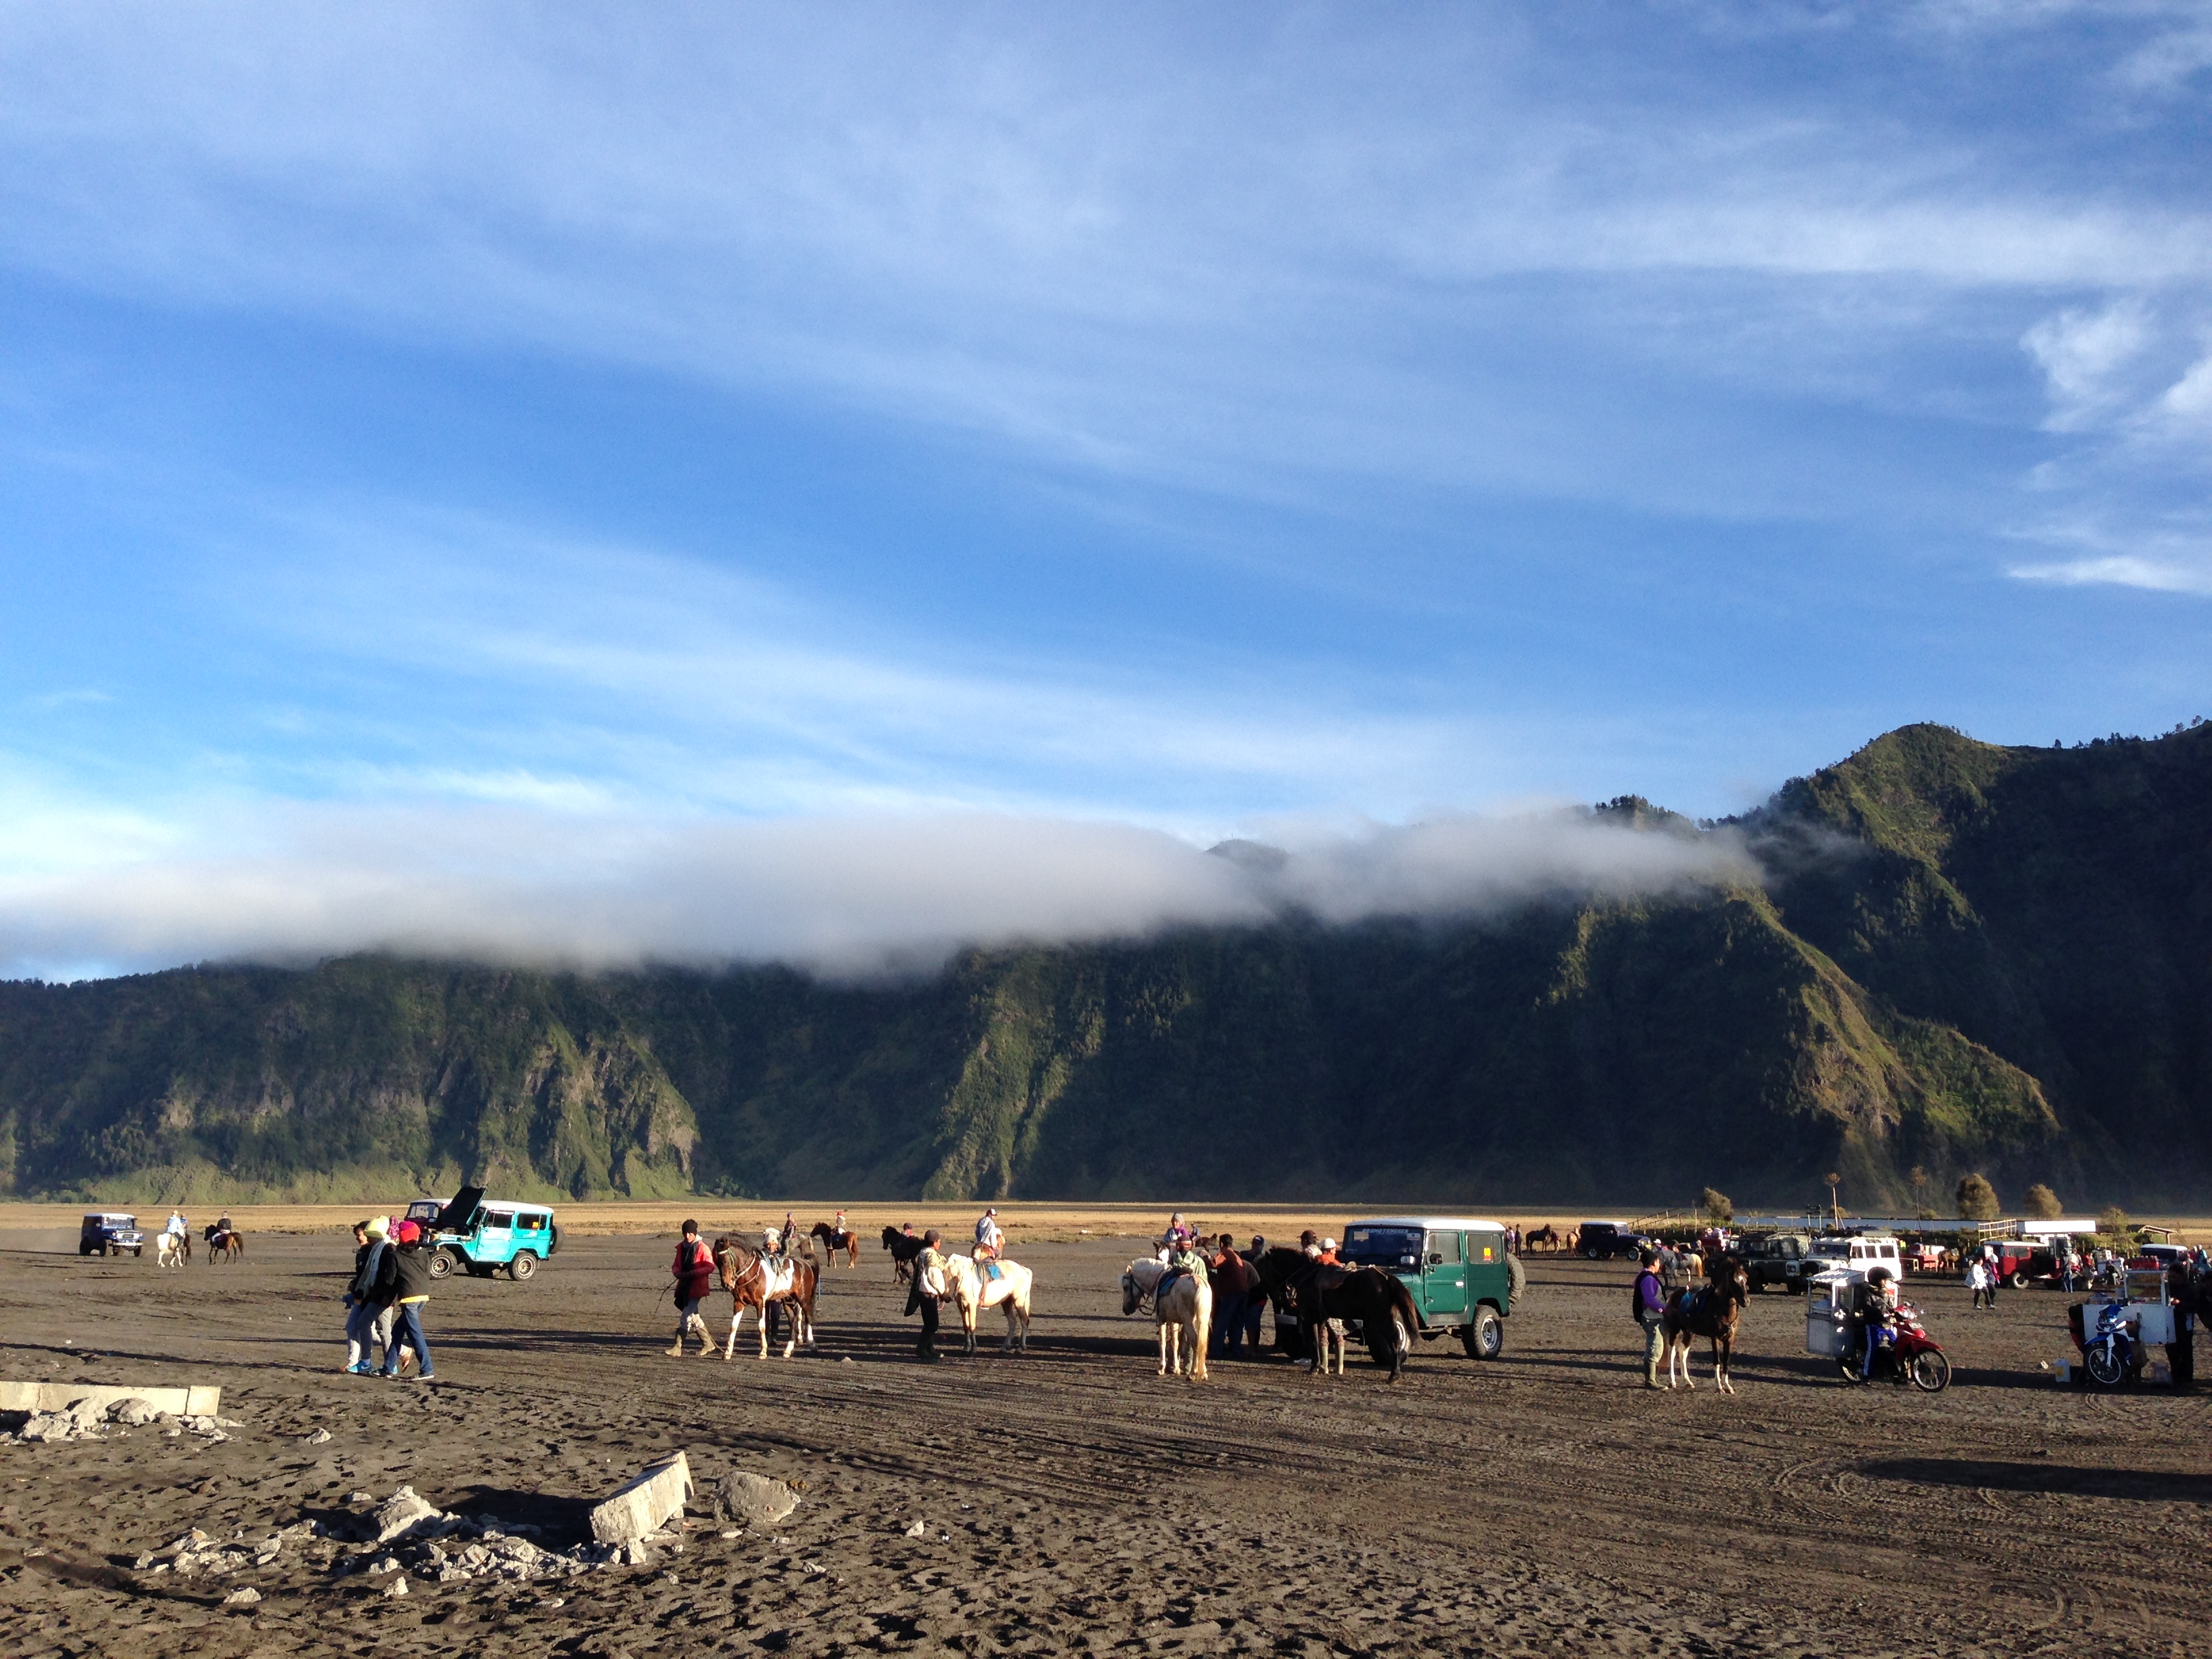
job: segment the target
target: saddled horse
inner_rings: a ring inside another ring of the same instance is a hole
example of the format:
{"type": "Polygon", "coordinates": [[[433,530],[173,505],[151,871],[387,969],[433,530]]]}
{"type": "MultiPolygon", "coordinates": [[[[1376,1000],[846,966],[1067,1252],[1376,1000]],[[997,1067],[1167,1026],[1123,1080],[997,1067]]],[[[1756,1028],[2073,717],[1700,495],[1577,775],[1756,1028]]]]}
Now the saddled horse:
{"type": "Polygon", "coordinates": [[[1522,1248],[1527,1251],[1543,1250],[1548,1252],[1558,1252],[1565,1247],[1565,1240],[1556,1227],[1547,1224],[1524,1234],[1522,1248]]]}
{"type": "Polygon", "coordinates": [[[209,1248],[208,1264],[213,1265],[219,1261],[227,1261],[242,1258],[245,1249],[242,1235],[234,1228],[225,1229],[215,1224],[205,1228],[204,1238],[209,1248]]]}
{"type": "Polygon", "coordinates": [[[853,1230],[838,1230],[827,1222],[817,1222],[811,1230],[809,1237],[820,1243],[824,1265],[832,1266],[841,1251],[846,1255],[848,1267],[857,1267],[858,1234],[853,1230]]]}
{"type": "Polygon", "coordinates": [[[1158,1376],[1187,1375],[1191,1381],[1207,1380],[1206,1348],[1210,1334],[1213,1297],[1206,1274],[1176,1273],[1160,1295],[1170,1270],[1155,1257],[1142,1257],[1131,1263],[1121,1277],[1125,1315],[1134,1314],[1149,1303],[1152,1309],[1158,1328],[1160,1359],[1158,1376]]]}
{"type": "Polygon", "coordinates": [[[903,1284],[910,1283],[912,1265],[925,1248],[925,1242],[921,1237],[906,1235],[887,1224],[882,1231],[882,1248],[892,1255],[895,1282],[903,1284]]]}
{"type": "Polygon", "coordinates": [[[188,1234],[163,1231],[156,1236],[157,1267],[179,1267],[190,1261],[192,1254],[192,1246],[188,1234]]]}
{"type": "Polygon", "coordinates": [[[1409,1291],[1395,1275],[1373,1267],[1346,1267],[1322,1264],[1293,1248],[1279,1247],[1264,1252],[1256,1264],[1262,1285],[1272,1299],[1282,1295],[1293,1301],[1298,1316],[1302,1355],[1316,1364],[1316,1375],[1322,1375],[1329,1322],[1358,1322],[1372,1358],[1388,1369],[1393,1382],[1401,1376],[1420,1322],[1409,1291]]]}
{"type": "Polygon", "coordinates": [[[1678,1372],[1683,1387],[1692,1388],[1688,1352],[1692,1336],[1705,1336],[1711,1340],[1717,1388],[1723,1393],[1735,1394],[1731,1373],[1733,1346],[1749,1292],[1747,1272],[1733,1256],[1721,1255],[1712,1261],[1711,1285],[1697,1289],[1674,1291],[1668,1299],[1662,1317],[1662,1337],[1668,1357],[1668,1388],[1674,1388],[1678,1372]]]}
{"type": "Polygon", "coordinates": [[[994,1305],[1003,1308],[1006,1322],[1006,1352],[1024,1352],[1030,1320],[1031,1272],[1024,1266],[1001,1258],[995,1264],[999,1271],[997,1278],[988,1277],[981,1264],[969,1256],[956,1255],[947,1257],[948,1283],[963,1329],[965,1353],[975,1352],[977,1321],[981,1311],[994,1305]]]}
{"type": "Polygon", "coordinates": [[[720,1284],[733,1295],[733,1316],[722,1358],[732,1358],[744,1316],[750,1309],[760,1322],[759,1358],[769,1357],[768,1310],[771,1303],[782,1303],[787,1321],[783,1358],[789,1359],[800,1340],[810,1347],[815,1346],[815,1308],[819,1271],[809,1262],[789,1258],[780,1264],[736,1240],[724,1237],[715,1239],[713,1252],[720,1284]]]}

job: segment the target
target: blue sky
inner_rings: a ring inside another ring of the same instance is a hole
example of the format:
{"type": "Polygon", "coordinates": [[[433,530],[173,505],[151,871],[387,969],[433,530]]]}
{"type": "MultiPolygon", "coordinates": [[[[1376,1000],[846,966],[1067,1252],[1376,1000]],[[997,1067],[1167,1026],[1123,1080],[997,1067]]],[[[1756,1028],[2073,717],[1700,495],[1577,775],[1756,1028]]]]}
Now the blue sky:
{"type": "MultiPolygon", "coordinates": [[[[534,906],[599,905],[609,944],[524,942],[590,957],[799,948],[714,903],[768,881],[792,915],[853,876],[761,850],[816,831],[937,882],[945,823],[1027,849],[1039,893],[1093,881],[1100,829],[1160,860],[1231,833],[1340,840],[1631,791],[1717,816],[1913,719],[2014,743],[2161,729],[2212,708],[2212,25],[2194,5],[1578,6],[900,9],[0,5],[0,968],[48,972],[441,939],[436,916],[531,870],[458,945],[495,950],[534,906]],[[667,929],[669,903],[714,912],[721,934],[667,929]]],[[[988,868],[931,892],[927,939],[959,933],[988,868]]],[[[1186,914],[1157,870],[1100,915],[1186,914]]],[[[1041,901],[967,930],[1091,928],[1041,901]]]]}

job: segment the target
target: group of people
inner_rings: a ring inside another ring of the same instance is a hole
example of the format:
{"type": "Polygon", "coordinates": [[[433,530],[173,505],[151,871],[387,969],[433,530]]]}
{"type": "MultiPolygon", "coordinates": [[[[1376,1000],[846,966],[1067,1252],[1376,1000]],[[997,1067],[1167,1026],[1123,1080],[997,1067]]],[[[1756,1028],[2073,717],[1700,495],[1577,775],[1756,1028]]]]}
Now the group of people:
{"type": "Polygon", "coordinates": [[[342,1297],[347,1310],[348,1374],[398,1378],[408,1357],[414,1360],[416,1380],[434,1381],[433,1362],[422,1325],[422,1314],[429,1297],[431,1249],[426,1231],[417,1221],[378,1216],[355,1223],[352,1231],[356,1247],[353,1276],[342,1297]],[[378,1348],[382,1350],[381,1368],[374,1363],[378,1348]]]}

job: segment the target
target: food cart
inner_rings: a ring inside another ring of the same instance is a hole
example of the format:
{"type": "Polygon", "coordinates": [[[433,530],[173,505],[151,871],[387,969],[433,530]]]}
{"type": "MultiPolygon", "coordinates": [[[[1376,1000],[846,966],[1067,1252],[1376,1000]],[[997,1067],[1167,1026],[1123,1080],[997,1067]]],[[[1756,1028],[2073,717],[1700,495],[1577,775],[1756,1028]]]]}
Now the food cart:
{"type": "Polygon", "coordinates": [[[1851,1351],[1850,1328],[1858,1286],[1863,1282],[1863,1275],[1847,1270],[1836,1270],[1814,1275],[1806,1280],[1806,1352],[1839,1361],[1851,1351]]]}

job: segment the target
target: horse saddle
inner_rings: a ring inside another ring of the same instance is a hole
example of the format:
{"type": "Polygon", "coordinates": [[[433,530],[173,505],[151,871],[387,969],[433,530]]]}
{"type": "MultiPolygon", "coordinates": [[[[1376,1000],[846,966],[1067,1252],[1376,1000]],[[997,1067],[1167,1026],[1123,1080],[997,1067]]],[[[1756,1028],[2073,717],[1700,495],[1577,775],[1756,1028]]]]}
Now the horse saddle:
{"type": "Polygon", "coordinates": [[[788,1261],[779,1265],[763,1259],[763,1295],[769,1298],[787,1295],[792,1291],[795,1278],[795,1267],[788,1261]]]}
{"type": "Polygon", "coordinates": [[[1191,1277],[1187,1271],[1178,1268],[1170,1270],[1158,1281],[1153,1292],[1156,1303],[1164,1298],[1178,1280],[1191,1277]]]}
{"type": "Polygon", "coordinates": [[[1712,1294],[1711,1290],[1703,1287],[1684,1291],[1679,1305],[1681,1315],[1686,1317],[1696,1317],[1701,1315],[1708,1300],[1712,1294]]]}

